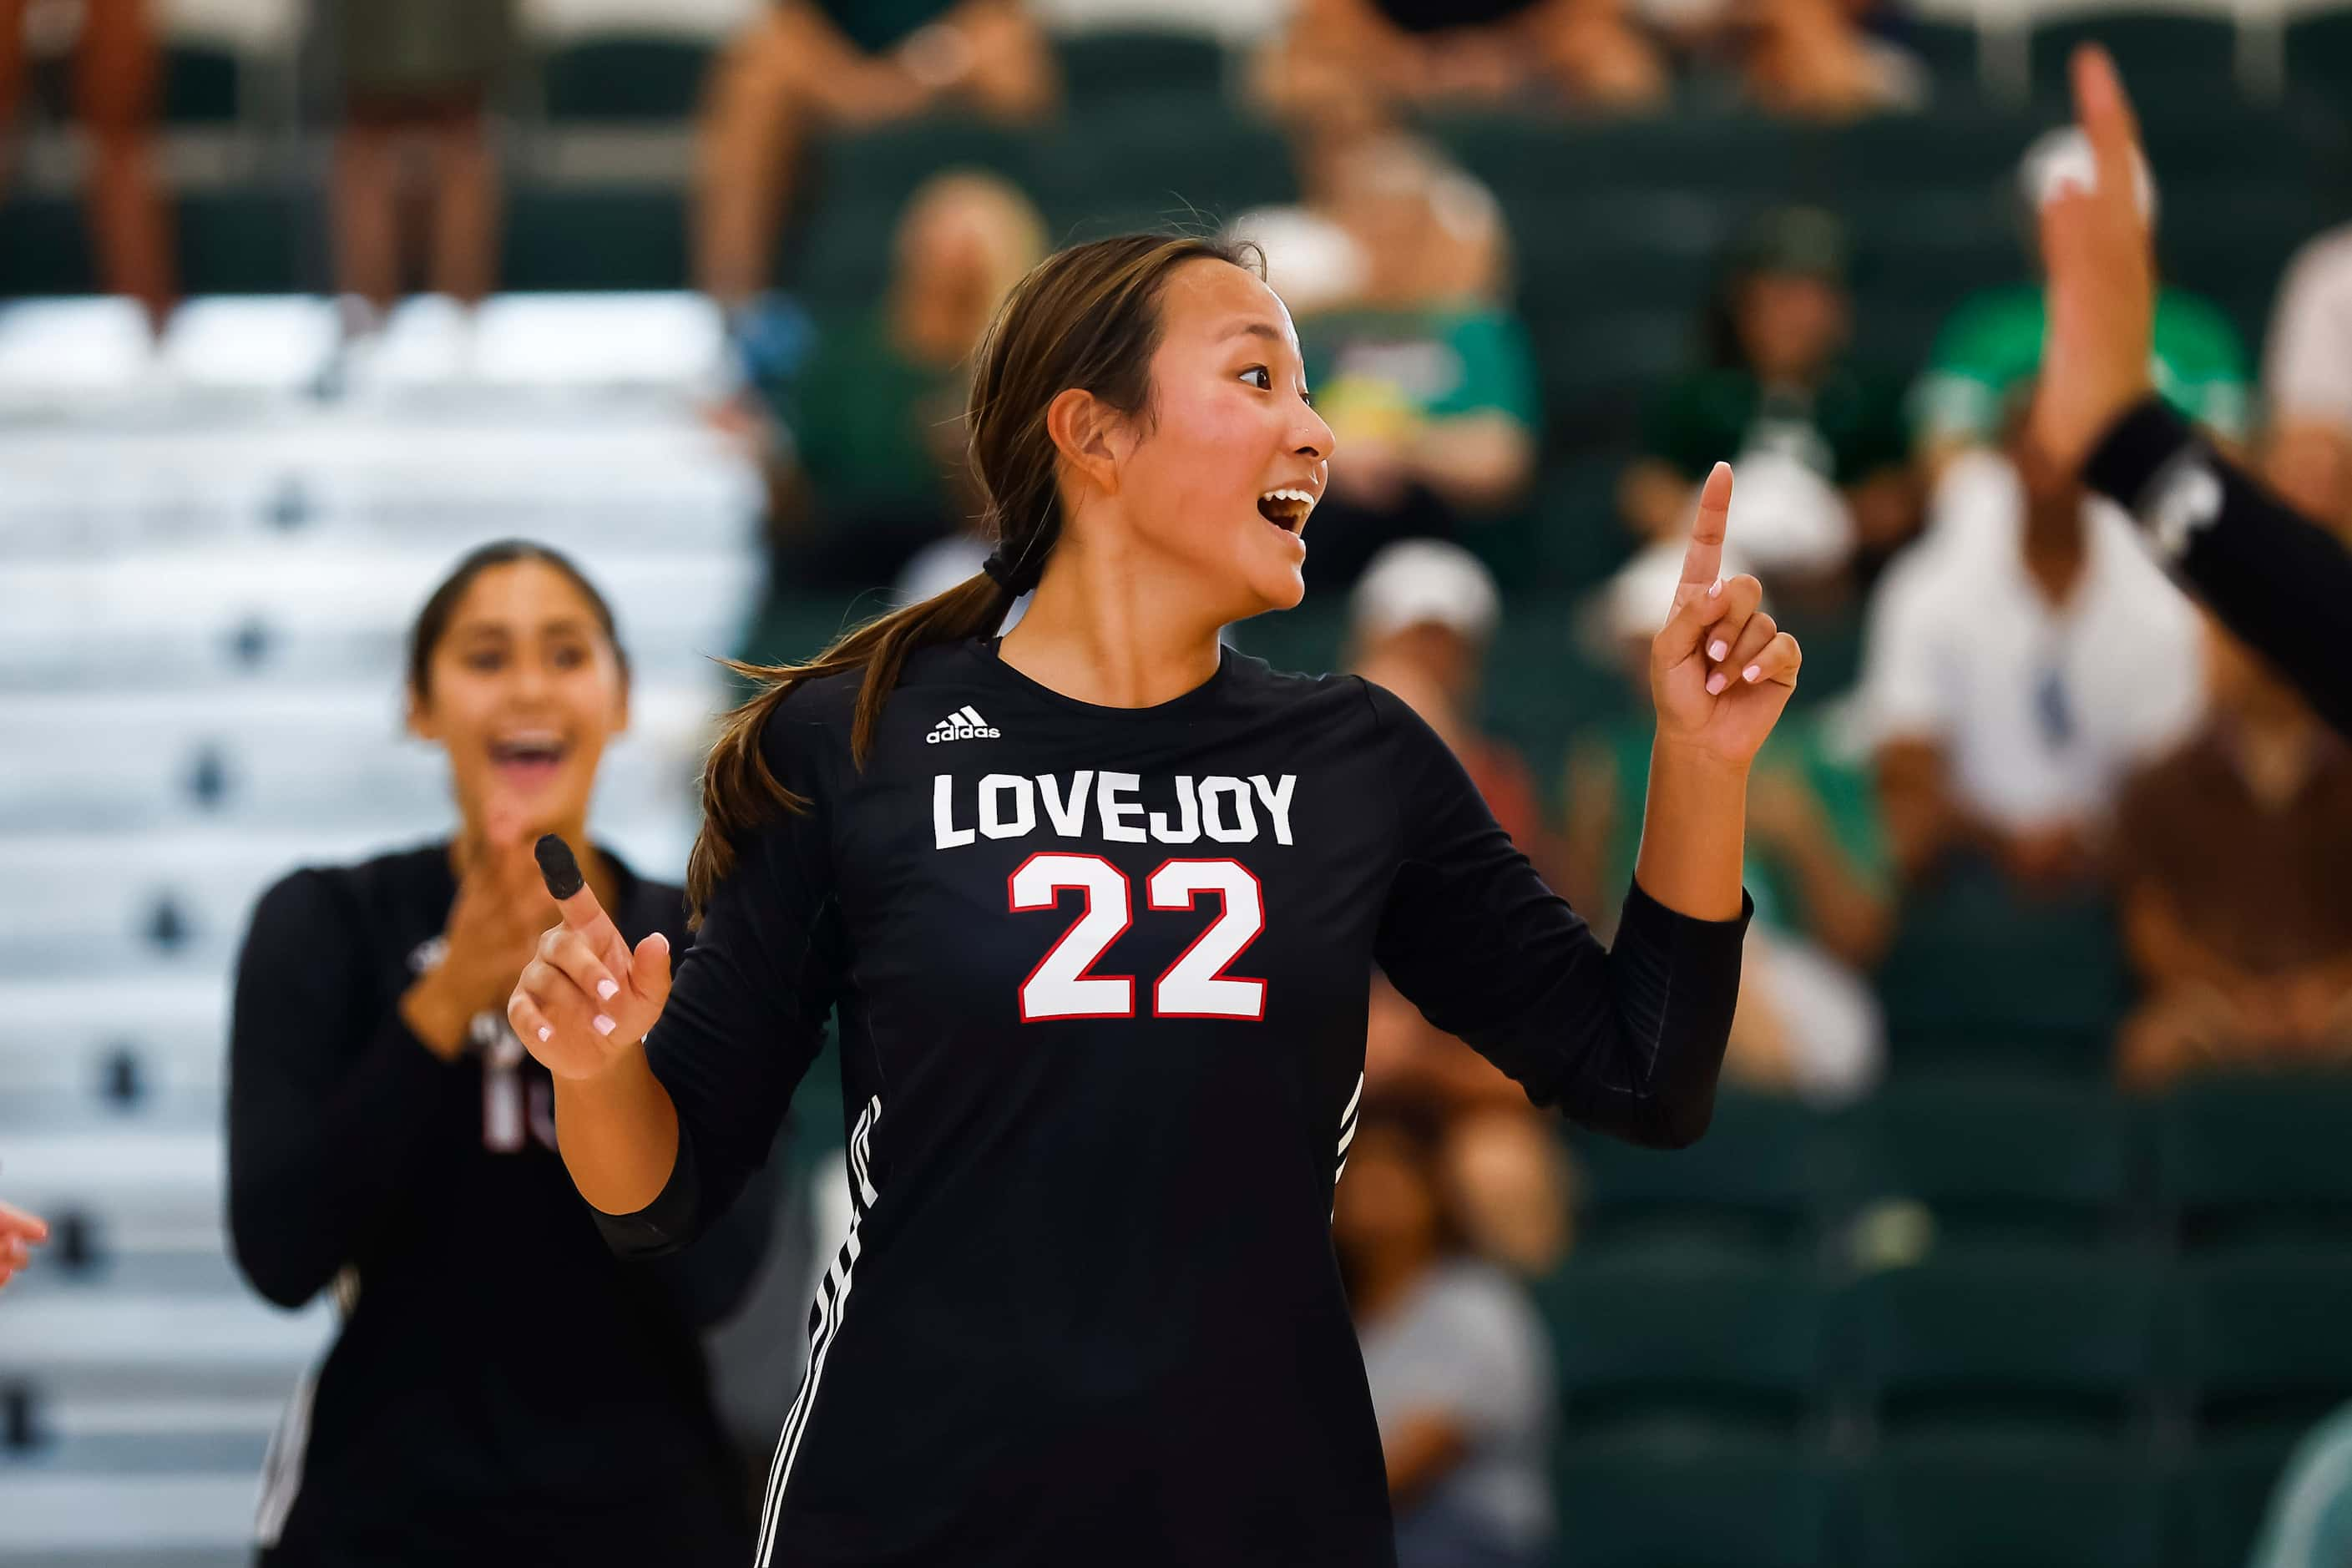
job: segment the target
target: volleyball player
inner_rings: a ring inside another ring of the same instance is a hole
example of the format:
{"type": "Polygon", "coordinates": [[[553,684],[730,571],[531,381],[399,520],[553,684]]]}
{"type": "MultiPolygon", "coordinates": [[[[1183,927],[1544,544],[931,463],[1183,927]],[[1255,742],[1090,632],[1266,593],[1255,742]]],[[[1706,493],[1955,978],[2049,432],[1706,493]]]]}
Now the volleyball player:
{"type": "Polygon", "coordinates": [[[2131,512],[2177,575],[2237,636],[2267,658],[2338,730],[2352,736],[2352,679],[2346,676],[2339,632],[2352,592],[2352,558],[2341,540],[2272,496],[2211,447],[2153,393],[2148,365],[2155,282],[2144,217],[2131,195],[2140,160],[2137,121],[2112,61],[2103,49],[2088,45],[2077,48],[2070,66],[2077,118],[2093,151],[2096,177],[2064,189],[2041,211],[2042,250],[2049,276],[2048,339],[2032,416],[2032,434],[2053,460],[2131,512]]]}
{"type": "Polygon", "coordinates": [[[1390,1564],[1394,1559],[1381,1451],[1328,1228],[1361,1088],[1369,973],[1375,963],[1443,1029],[1478,1047],[1545,1106],[1643,1144],[1685,1145],[1706,1128],[1736,992],[1747,905],[1738,881],[1747,771],[1794,686],[1800,650],[1759,609],[1754,578],[1718,579],[1730,470],[1714,472],[1651,668],[1659,716],[1644,837],[1613,952],[1536,877],[1439,738],[1395,698],[1356,679],[1284,676],[1219,644],[1227,623],[1295,604],[1333,437],[1309,405],[1293,324],[1246,253],[1205,241],[1135,235],[1065,250],[1015,287],[979,352],[969,408],[972,458],[1000,543],[981,575],[856,631],[737,710],[710,755],[689,889],[701,925],[672,992],[667,943],[614,928],[593,890],[558,883],[564,908],[509,1005],[517,1033],[553,1072],[563,1160],[617,1247],[652,1253],[689,1240],[741,1185],[837,1010],[854,1223],[813,1310],[810,1365],[773,1458],[755,1562],[763,1564],[1390,1564]],[[992,637],[1015,596],[1035,591],[1013,633],[992,637]]]}
{"type": "MultiPolygon", "coordinates": [[[[747,1287],[768,1228],[756,1197],[688,1256],[654,1268],[615,1258],[581,1206],[557,1158],[550,1081],[505,1027],[502,1006],[553,907],[531,861],[531,837],[551,829],[581,840],[602,752],[627,721],[628,669],[605,602],[570,563],[543,548],[509,542],[477,551],[431,595],[414,626],[407,671],[409,728],[446,751],[460,822],[453,837],[351,865],[294,871],[260,900],[239,962],[233,1016],[228,1149],[231,1231],[238,1265],[271,1302],[297,1309],[332,1282],[344,1321],[322,1367],[298,1394],[266,1465],[257,1531],[263,1564],[739,1564],[750,1538],[740,1468],[726,1454],[697,1334],[747,1287]]],[[[681,889],[640,877],[613,853],[594,851],[586,876],[619,931],[685,938],[681,889]]]]}

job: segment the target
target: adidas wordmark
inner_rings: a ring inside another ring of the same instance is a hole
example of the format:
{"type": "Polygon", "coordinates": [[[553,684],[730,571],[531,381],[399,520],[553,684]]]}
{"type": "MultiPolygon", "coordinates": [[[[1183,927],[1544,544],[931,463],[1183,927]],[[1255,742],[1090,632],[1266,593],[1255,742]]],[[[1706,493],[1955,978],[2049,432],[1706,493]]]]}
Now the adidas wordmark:
{"type": "Polygon", "coordinates": [[[926,743],[938,743],[950,741],[981,738],[998,738],[1001,731],[989,725],[974,709],[967,705],[937,724],[927,733],[926,743]]]}

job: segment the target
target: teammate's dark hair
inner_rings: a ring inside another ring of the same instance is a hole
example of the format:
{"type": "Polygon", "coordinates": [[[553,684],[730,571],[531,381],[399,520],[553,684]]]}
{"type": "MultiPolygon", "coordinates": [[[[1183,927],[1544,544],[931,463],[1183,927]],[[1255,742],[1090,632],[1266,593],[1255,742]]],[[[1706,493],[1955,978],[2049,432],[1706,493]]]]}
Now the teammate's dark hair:
{"type": "Polygon", "coordinates": [[[702,781],[703,822],[688,867],[687,899],[696,926],[717,883],[733,867],[740,837],[779,810],[802,810],[805,804],[775,777],[761,752],[761,737],[769,717],[792,691],[810,679],[855,670],[861,681],[852,731],[852,760],[861,766],[870,750],[875,726],[908,653],[920,647],[976,637],[997,629],[1021,587],[1037,581],[1061,534],[1057,452],[1046,427],[1047,407],[1064,389],[1083,388],[1129,418],[1151,418],[1150,363],[1161,338],[1160,297],[1169,276],[1190,260],[1214,259],[1264,275],[1264,257],[1249,244],[1200,237],[1135,233],[1076,246],[1055,254],[1031,270],[1006,296],[977,349],[967,414],[970,468],[982,493],[1000,574],[979,574],[931,598],[883,616],[853,630],[805,663],[764,666],[722,661],[761,689],[728,716],[710,752],[702,781]]]}
{"type": "Polygon", "coordinates": [[[541,563],[565,576],[583,597],[614,656],[625,688],[630,679],[629,660],[618,637],[614,615],[606,600],[574,563],[557,550],[528,541],[511,539],[485,544],[465,556],[427,598],[413,625],[408,641],[406,677],[408,689],[419,701],[429,700],[431,659],[467,592],[483,573],[497,567],[523,563],[541,563]]]}

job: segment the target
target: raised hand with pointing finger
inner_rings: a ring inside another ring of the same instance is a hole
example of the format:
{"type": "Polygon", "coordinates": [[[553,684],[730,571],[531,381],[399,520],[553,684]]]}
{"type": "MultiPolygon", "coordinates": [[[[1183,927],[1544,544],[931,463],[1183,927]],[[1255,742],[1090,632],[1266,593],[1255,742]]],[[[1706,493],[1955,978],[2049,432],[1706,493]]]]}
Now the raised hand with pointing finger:
{"type": "Polygon", "coordinates": [[[1760,608],[1762,586],[1752,574],[1720,577],[1733,479],[1730,464],[1718,462],[1702,487],[1679,584],[1667,620],[1653,641],[1649,672],[1660,740],[1742,767],[1753,758],[1780,715],[1794,688],[1801,658],[1798,642],[1760,608]]]}
{"type": "Polygon", "coordinates": [[[572,849],[552,833],[539,839],[534,851],[549,895],[556,900],[562,922],[543,931],[509,1000],[506,1013],[519,1038],[556,1079],[576,1081],[596,1079],[644,1039],[667,1002],[672,980],[668,938],[656,930],[631,950],[582,877],[572,849]]]}

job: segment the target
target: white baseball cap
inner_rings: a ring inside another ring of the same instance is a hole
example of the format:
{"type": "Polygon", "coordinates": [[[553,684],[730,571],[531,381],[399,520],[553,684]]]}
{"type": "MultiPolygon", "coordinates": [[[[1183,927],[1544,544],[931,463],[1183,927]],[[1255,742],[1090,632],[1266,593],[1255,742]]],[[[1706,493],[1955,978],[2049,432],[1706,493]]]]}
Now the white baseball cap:
{"type": "Polygon", "coordinates": [[[1493,576],[1475,554],[1457,545],[1437,540],[1402,540],[1381,548],[1366,566],[1351,595],[1351,616],[1358,636],[1375,639],[1423,623],[1442,625],[1475,642],[1489,638],[1500,616],[1499,595],[1493,576]]]}

